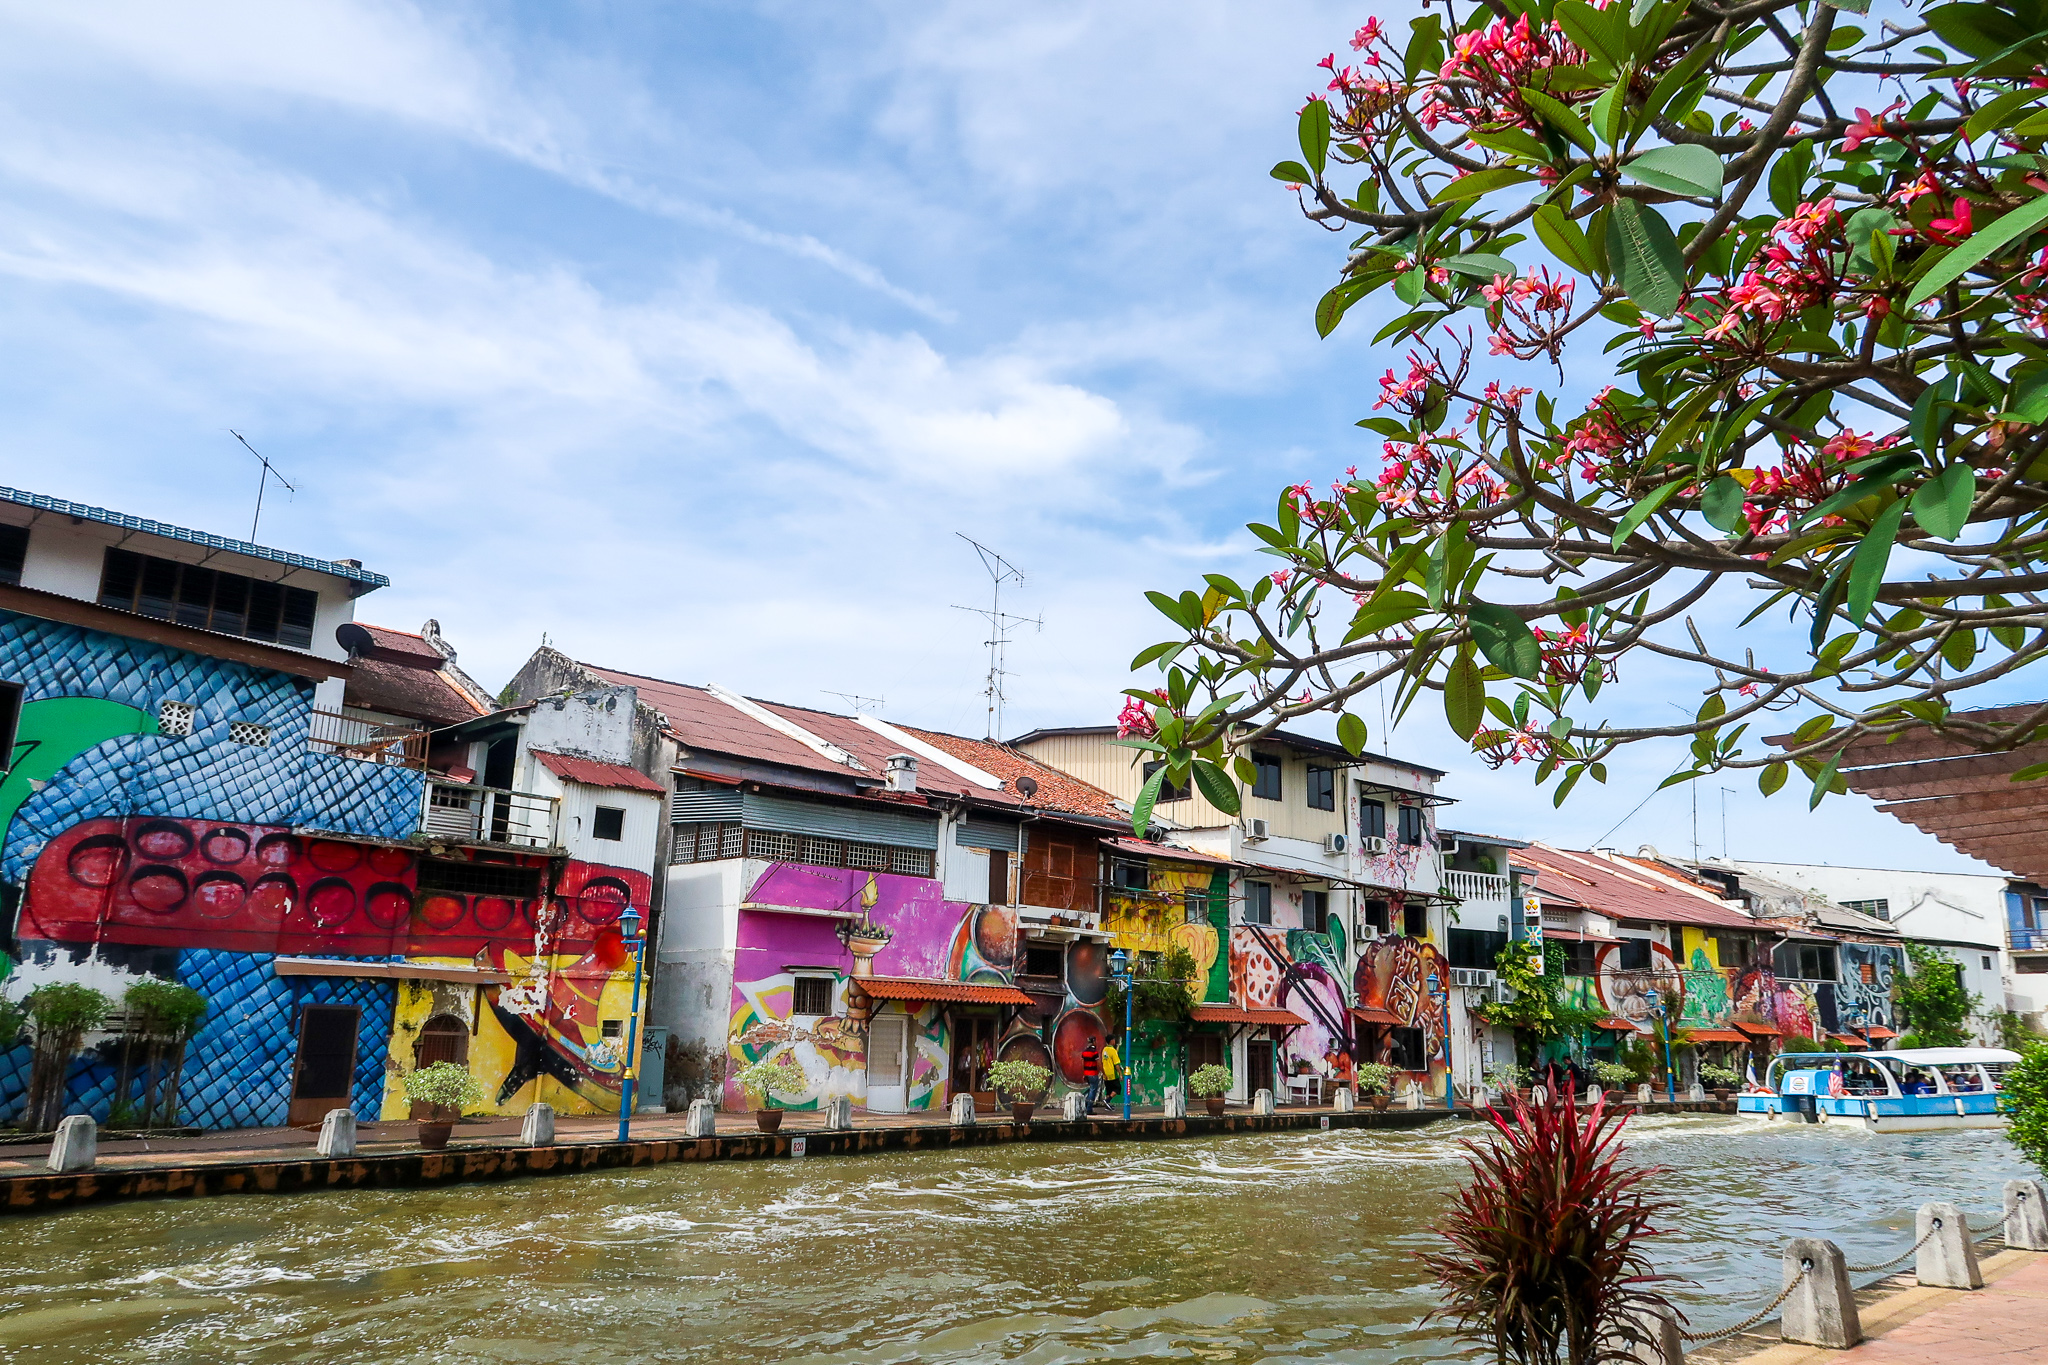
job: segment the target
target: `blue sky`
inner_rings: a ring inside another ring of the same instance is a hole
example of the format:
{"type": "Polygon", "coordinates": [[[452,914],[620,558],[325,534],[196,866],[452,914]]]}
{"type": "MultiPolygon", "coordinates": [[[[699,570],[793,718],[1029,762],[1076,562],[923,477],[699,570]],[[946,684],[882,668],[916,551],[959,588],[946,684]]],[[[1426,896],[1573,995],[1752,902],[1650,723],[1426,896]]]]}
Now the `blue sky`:
{"type": "MultiPolygon", "coordinates": [[[[1355,421],[1392,356],[1367,344],[1378,323],[1361,309],[1330,342],[1316,340],[1309,312],[1339,260],[1339,243],[1303,221],[1265,169],[1291,152],[1292,112],[1367,9],[1316,3],[795,4],[415,6],[366,2],[59,5],[1,0],[0,469],[11,484],[230,534],[247,534],[257,468],[227,430],[246,434],[300,489],[266,504],[261,540],[314,554],[358,557],[395,581],[360,604],[363,618],[408,629],[436,616],[474,673],[495,686],[546,636],[579,658],[807,705],[841,706],[833,691],[886,698],[885,717],[979,735],[983,626],[954,605],[985,602],[987,581],[959,531],[1001,550],[1029,576],[1010,604],[1046,622],[1014,643],[1006,730],[1112,718],[1130,654],[1161,635],[1141,590],[1258,569],[1241,522],[1268,515],[1280,484],[1377,464],[1355,421]]],[[[1559,813],[1516,772],[1488,774],[1421,710],[1384,746],[1449,770],[1466,826],[1584,844],[1623,818],[1678,756],[1642,755],[1559,813]]],[[[1737,777],[1728,822],[1735,855],[1958,869],[1961,859],[1852,798],[1810,817],[1791,791],[1766,804],[1737,777]]],[[[1609,842],[1691,849],[1690,795],[1655,796],[1609,842]]],[[[1643,664],[1618,703],[1652,715],[1697,686],[1643,664]]],[[[1719,783],[1700,791],[1702,851],[1721,850],[1719,783]]]]}

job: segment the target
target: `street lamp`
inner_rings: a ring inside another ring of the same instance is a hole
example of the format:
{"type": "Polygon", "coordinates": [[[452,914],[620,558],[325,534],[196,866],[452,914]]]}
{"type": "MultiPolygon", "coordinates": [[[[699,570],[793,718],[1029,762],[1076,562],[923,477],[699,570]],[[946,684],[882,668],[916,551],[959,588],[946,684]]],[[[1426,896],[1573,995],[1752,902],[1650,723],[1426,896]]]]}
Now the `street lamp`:
{"type": "Polygon", "coordinates": [[[1426,980],[1426,989],[1431,998],[1439,1007],[1442,1019],[1443,1057],[1445,1068],[1445,1096],[1447,1111],[1455,1108],[1450,1044],[1451,1032],[1451,1020],[1448,1006],[1449,998],[1448,990],[1444,989],[1435,970],[1430,970],[1426,980]]]}
{"type": "MultiPolygon", "coordinates": [[[[1125,1008],[1124,1046],[1127,1050],[1131,1045],[1133,981],[1131,970],[1131,959],[1125,950],[1118,948],[1110,955],[1109,966],[1111,975],[1123,989],[1125,1008]]],[[[1123,1058],[1121,1063],[1123,1088],[1123,1118],[1127,1123],[1131,1117],[1130,1063],[1128,1058],[1123,1058]]]]}
{"type": "Polygon", "coordinates": [[[641,932],[642,918],[638,911],[629,904],[621,916],[620,923],[622,938],[631,947],[633,960],[633,976],[630,1011],[626,1034],[626,1051],[622,1080],[622,1099],[617,1140],[622,1143],[629,1141],[630,1120],[634,1105],[638,1055],[637,1034],[644,938],[641,932]]]}
{"type": "Polygon", "coordinates": [[[1645,1002],[1657,1014],[1663,1039],[1666,1064],[1667,1092],[1667,1101],[1675,1104],[1675,1073],[1673,1069],[1668,1019],[1659,991],[1653,987],[1645,992],[1645,1002]]]}

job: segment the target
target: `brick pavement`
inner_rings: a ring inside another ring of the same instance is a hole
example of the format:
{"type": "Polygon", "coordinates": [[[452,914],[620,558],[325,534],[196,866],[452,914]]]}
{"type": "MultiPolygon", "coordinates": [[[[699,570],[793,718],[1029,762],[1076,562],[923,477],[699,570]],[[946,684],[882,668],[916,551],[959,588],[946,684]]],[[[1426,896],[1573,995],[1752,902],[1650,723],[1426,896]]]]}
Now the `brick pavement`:
{"type": "Polygon", "coordinates": [[[2048,1254],[2007,1249],[1982,1260],[1985,1287],[1972,1291],[1920,1287],[1912,1284],[1859,1309],[1866,1341],[1846,1351],[1780,1343],[1741,1357],[1742,1365],[1936,1365],[2015,1365],[2048,1361],[2048,1254]]]}

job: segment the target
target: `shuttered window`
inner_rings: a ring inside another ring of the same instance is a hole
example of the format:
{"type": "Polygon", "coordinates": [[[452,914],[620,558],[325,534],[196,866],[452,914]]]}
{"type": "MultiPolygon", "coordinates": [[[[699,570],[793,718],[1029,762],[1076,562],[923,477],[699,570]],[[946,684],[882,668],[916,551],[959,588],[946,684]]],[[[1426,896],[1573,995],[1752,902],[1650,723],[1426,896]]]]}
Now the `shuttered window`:
{"type": "Polygon", "coordinates": [[[1019,850],[1019,828],[1016,824],[1002,821],[967,819],[955,826],[955,842],[959,846],[1003,851],[1013,853],[1019,850]]]}

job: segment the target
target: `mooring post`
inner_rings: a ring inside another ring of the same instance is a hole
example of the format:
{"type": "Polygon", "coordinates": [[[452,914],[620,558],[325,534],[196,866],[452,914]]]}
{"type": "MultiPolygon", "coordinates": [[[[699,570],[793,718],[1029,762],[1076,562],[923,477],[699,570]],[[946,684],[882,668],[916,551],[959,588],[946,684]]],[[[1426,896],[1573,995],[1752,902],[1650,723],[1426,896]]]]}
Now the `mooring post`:
{"type": "Polygon", "coordinates": [[[1086,1096],[1082,1091],[1068,1091],[1062,1098],[1062,1113],[1065,1120],[1071,1122],[1081,1121],[1088,1117],[1088,1112],[1085,1106],[1086,1096]]]}
{"type": "MultiPolygon", "coordinates": [[[[842,1094],[828,1097],[826,1103],[824,1128],[833,1131],[844,1131],[853,1129],[852,1109],[850,1096],[842,1094]]],[[[964,1098],[969,1099],[970,1122],[972,1113],[971,1096],[961,1097],[956,1095],[955,1099],[964,1098]]]]}
{"type": "Polygon", "coordinates": [[[1780,1334],[1785,1341],[1845,1350],[1862,1340],[1861,1322],[1850,1285],[1844,1254],[1835,1243],[1818,1239],[1794,1239],[1784,1251],[1782,1285],[1791,1291],[1784,1301],[1780,1334]]]}
{"type": "Polygon", "coordinates": [[[46,1164],[49,1171],[62,1174],[94,1169],[96,1159],[96,1126],[93,1119],[85,1115],[74,1115],[61,1119],[46,1164]]]}
{"type": "Polygon", "coordinates": [[[692,1138],[708,1138],[716,1135],[716,1111],[713,1102],[707,1098],[692,1100],[686,1119],[685,1134],[692,1138]]]}
{"type": "Polygon", "coordinates": [[[1652,1308],[1631,1315],[1627,1342],[1630,1360],[1638,1365],[1685,1365],[1684,1347],[1675,1317],[1669,1309],[1652,1308]]]}
{"type": "Polygon", "coordinates": [[[556,1114],[552,1105],[544,1102],[537,1102],[530,1106],[522,1122],[521,1141],[522,1146],[533,1147],[552,1145],[555,1141],[555,1126],[556,1114]]]}
{"type": "Polygon", "coordinates": [[[2007,1247],[2048,1252],[2048,1205],[2044,1205],[2043,1190],[2037,1182],[2013,1180],[2004,1184],[2004,1236],[2007,1247]]]}
{"type": "Polygon", "coordinates": [[[1354,1092],[1349,1086],[1336,1088],[1332,1100],[1332,1107],[1335,1112],[1344,1113],[1353,1112],[1356,1106],[1354,1092]]]}
{"type": "Polygon", "coordinates": [[[1255,1115],[1269,1116],[1275,1114],[1275,1104],[1273,1092],[1269,1089],[1261,1088],[1255,1092],[1252,1104],[1252,1110],[1255,1115]]]}
{"type": "Polygon", "coordinates": [[[338,1108],[329,1111],[324,1115],[316,1149],[318,1155],[324,1158],[348,1157],[355,1155],[357,1140],[355,1116],[350,1109],[338,1108]]]}
{"type": "Polygon", "coordinates": [[[1598,1104],[1602,1097],[1602,1089],[1596,1085],[1589,1085],[1583,1093],[1582,1103],[1587,1106],[1598,1104]]]}
{"type": "Polygon", "coordinates": [[[1973,1290],[1981,1288],[1984,1283],[1964,1215],[1951,1203],[1929,1202],[1920,1206],[1916,1218],[1916,1238],[1919,1242],[1916,1264],[1916,1278],[1919,1285],[1973,1290]]]}
{"type": "Polygon", "coordinates": [[[1187,1116],[1186,1093],[1184,1085],[1173,1085],[1165,1088],[1163,1099],[1163,1116],[1168,1119],[1183,1119],[1187,1116]]]}

